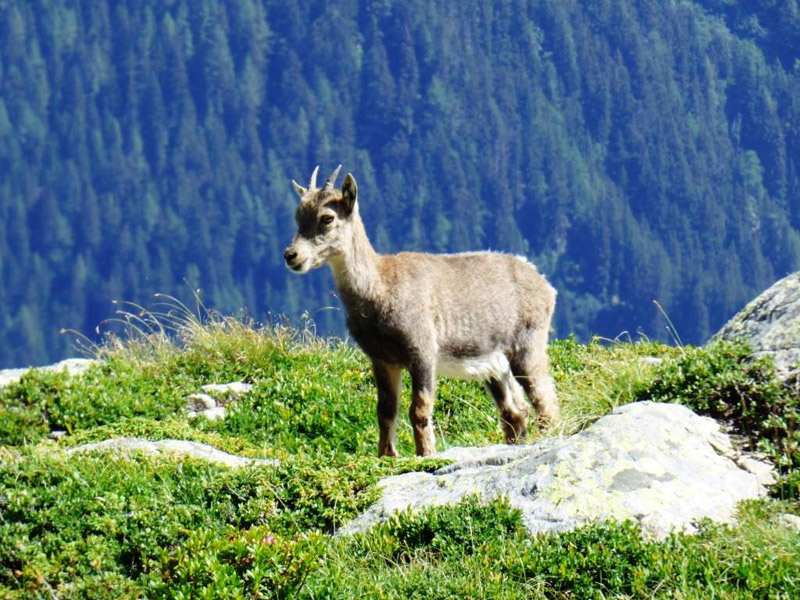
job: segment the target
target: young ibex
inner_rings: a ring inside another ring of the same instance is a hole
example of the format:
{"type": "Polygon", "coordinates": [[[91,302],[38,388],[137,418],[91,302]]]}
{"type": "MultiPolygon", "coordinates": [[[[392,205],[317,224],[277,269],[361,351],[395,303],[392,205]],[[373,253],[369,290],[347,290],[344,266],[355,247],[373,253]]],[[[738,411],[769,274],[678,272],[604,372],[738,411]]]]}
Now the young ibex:
{"type": "Polygon", "coordinates": [[[496,403],[507,443],[517,443],[525,439],[528,408],[523,395],[523,388],[542,421],[553,421],[559,413],[553,381],[548,372],[547,340],[557,294],[535,267],[523,258],[492,252],[480,252],[445,255],[405,252],[393,255],[380,255],[372,248],[359,215],[357,183],[349,172],[340,190],[333,188],[341,166],[334,171],[320,190],[315,184],[319,166],[314,170],[307,188],[292,182],[301,200],[296,215],[298,231],[283,255],[290,270],[302,274],[329,262],[347,313],[347,323],[350,333],[371,360],[378,391],[379,455],[395,456],[395,419],[402,383],[402,369],[409,370],[413,389],[410,413],[418,456],[436,452],[432,415],[437,374],[483,380],[496,403]]]}

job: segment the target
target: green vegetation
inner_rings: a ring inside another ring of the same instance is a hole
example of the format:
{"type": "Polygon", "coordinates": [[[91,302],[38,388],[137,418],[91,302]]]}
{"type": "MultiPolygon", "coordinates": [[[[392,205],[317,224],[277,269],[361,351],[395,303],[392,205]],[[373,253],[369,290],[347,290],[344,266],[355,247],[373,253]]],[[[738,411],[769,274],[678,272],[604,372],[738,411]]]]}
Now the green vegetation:
{"type": "Polygon", "coordinates": [[[324,333],[345,333],[328,272],[295,278],[283,267],[282,251],[294,231],[292,178],[304,181],[318,162],[329,173],[340,162],[358,178],[364,222],[379,252],[496,249],[529,256],[559,289],[555,328],[560,337],[575,331],[580,340],[640,331],[654,339],[665,339],[663,318],[651,302],[659,300],[688,344],[701,342],[758,292],[800,264],[800,122],[799,15],[796,0],[559,0],[474,0],[445,4],[416,0],[353,0],[328,4],[309,0],[3,0],[0,4],[0,350],[0,368],[51,362],[72,350],[61,328],[89,331],[114,311],[109,302],[123,298],[146,303],[156,290],[189,297],[184,280],[202,288],[210,305],[229,314],[244,308],[257,320],[310,310],[324,333]]]}
{"type": "Polygon", "coordinates": [[[591,526],[556,536],[537,536],[531,539],[522,526],[518,515],[499,500],[485,507],[468,500],[459,506],[440,508],[418,516],[403,514],[370,532],[332,545],[318,575],[309,582],[309,597],[341,594],[346,597],[429,598],[604,598],[608,597],[755,598],[791,598],[800,591],[800,577],[797,572],[800,537],[771,523],[776,511],[785,509],[774,502],[753,503],[742,507],[740,524],[735,528],[708,524],[698,536],[674,535],[661,542],[644,541],[638,528],[628,523],[591,526]]]}
{"type": "MultiPolygon", "coordinates": [[[[413,438],[406,418],[399,422],[399,448],[405,459],[376,458],[375,394],[366,359],[350,346],[280,327],[262,328],[211,313],[204,324],[187,316],[172,339],[162,329],[109,340],[98,352],[101,360],[82,377],[32,372],[0,394],[0,597],[14,599],[45,597],[76,598],[498,597],[509,598],[577,597],[792,598],[800,594],[800,535],[777,521],[778,513],[800,514],[800,504],[786,497],[743,504],[737,526],[704,525],[699,536],[674,535],[663,541],[645,541],[635,525],[609,523],[558,535],[529,537],[518,516],[501,498],[485,507],[473,500],[416,515],[402,514],[365,534],[342,538],[329,535],[375,500],[377,479],[391,473],[438,468],[442,461],[413,459],[413,438]],[[124,435],[198,440],[238,454],[280,459],[280,466],[229,469],[197,460],[102,452],[70,455],[63,451],[77,444],[124,435]],[[184,420],[181,398],[205,383],[234,380],[252,381],[254,390],[231,405],[225,421],[184,420]],[[56,442],[46,439],[50,430],[68,427],[70,434],[56,442]]],[[[774,427],[776,405],[788,416],[800,403],[769,379],[769,364],[746,361],[744,347],[733,345],[678,349],[651,342],[580,344],[572,339],[552,343],[551,358],[565,417],[555,431],[570,434],[620,404],[646,398],[681,402],[731,421],[777,459],[787,474],[797,473],[796,449],[788,432],[774,427]],[[653,355],[664,359],[660,366],[641,359],[653,355]]],[[[436,413],[438,447],[502,441],[493,407],[479,384],[442,380],[436,413]]]]}
{"type": "Polygon", "coordinates": [[[787,476],[776,490],[782,496],[800,497],[800,482],[796,472],[800,465],[800,402],[796,394],[789,393],[774,376],[774,367],[768,359],[750,359],[748,349],[745,345],[720,342],[706,348],[687,348],[679,356],[656,369],[651,380],[637,389],[636,399],[647,399],[663,402],[679,402],[727,424],[732,432],[742,435],[748,447],[767,455],[787,476]]]}

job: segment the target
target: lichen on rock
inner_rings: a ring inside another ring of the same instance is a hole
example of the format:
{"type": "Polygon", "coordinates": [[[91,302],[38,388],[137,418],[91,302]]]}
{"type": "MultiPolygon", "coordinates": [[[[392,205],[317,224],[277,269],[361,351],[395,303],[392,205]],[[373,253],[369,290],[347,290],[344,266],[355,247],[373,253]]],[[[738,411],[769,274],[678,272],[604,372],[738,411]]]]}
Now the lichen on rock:
{"type": "Polygon", "coordinates": [[[631,519],[639,522],[646,534],[659,539],[675,530],[694,531],[699,520],[707,518],[717,521],[731,521],[738,501],[763,496],[767,492],[758,475],[737,464],[741,456],[714,420],[697,415],[682,405],[641,402],[621,407],[574,436],[544,439],[532,445],[450,449],[436,456],[456,461],[433,473],[408,473],[381,480],[382,499],[343,529],[342,534],[359,531],[386,519],[396,511],[455,503],[474,494],[486,501],[504,495],[512,507],[520,509],[525,524],[532,533],[562,531],[593,522],[631,519]]]}
{"type": "Polygon", "coordinates": [[[752,347],[754,356],[769,356],[773,358],[778,376],[786,382],[800,382],[800,270],[787,276],[777,282],[750,302],[711,338],[712,342],[718,340],[744,340],[752,347]]]}

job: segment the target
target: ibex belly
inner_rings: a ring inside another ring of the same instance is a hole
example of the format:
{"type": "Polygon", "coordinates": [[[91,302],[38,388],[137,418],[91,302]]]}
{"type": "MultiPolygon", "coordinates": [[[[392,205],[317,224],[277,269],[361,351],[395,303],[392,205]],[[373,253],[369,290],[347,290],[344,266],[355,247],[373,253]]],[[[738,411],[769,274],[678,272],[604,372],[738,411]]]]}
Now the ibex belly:
{"type": "Polygon", "coordinates": [[[437,375],[465,379],[472,379],[486,381],[491,379],[504,380],[510,371],[510,365],[504,353],[498,349],[487,354],[470,357],[457,357],[445,355],[440,355],[437,365],[437,375]]]}

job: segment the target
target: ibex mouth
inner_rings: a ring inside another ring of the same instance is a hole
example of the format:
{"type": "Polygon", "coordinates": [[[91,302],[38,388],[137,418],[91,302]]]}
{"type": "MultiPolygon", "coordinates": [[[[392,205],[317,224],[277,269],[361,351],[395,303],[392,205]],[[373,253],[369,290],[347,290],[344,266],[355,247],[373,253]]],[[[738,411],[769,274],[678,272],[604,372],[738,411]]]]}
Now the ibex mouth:
{"type": "Polygon", "coordinates": [[[307,273],[310,269],[308,259],[303,261],[289,263],[287,260],[286,266],[293,272],[298,274],[302,274],[307,273]]]}

